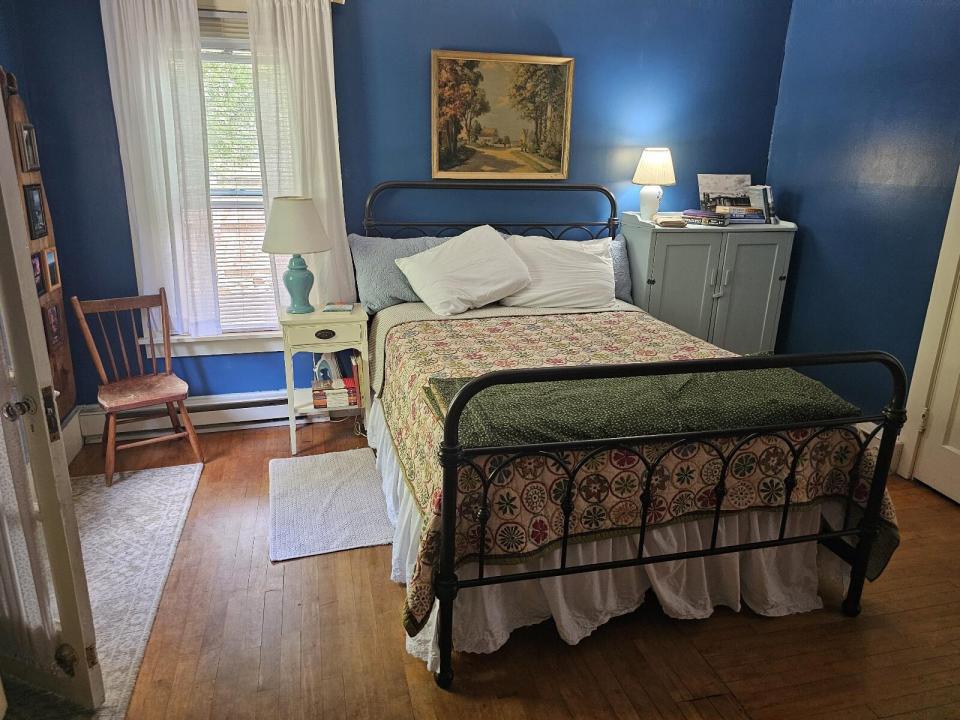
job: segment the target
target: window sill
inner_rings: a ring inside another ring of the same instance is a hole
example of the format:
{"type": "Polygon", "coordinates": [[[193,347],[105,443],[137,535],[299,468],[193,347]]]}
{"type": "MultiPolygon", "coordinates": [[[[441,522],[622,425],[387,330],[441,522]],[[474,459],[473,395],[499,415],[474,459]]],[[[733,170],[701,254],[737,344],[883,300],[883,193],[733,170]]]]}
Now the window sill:
{"type": "MultiPolygon", "coordinates": [[[[283,350],[282,332],[278,330],[260,332],[232,333],[215,336],[198,337],[188,336],[171,336],[171,353],[173,357],[195,357],[231,354],[246,354],[266,352],[279,352],[283,350]]],[[[162,344],[154,341],[158,354],[162,354],[162,344]]],[[[145,338],[140,338],[140,344],[146,346],[150,342],[145,338]]]]}

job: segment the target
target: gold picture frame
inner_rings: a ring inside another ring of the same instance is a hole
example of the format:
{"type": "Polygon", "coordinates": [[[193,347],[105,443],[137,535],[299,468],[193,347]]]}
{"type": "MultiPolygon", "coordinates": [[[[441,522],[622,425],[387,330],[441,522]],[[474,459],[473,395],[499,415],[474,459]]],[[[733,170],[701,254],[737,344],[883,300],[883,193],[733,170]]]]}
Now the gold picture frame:
{"type": "Polygon", "coordinates": [[[47,291],[50,292],[60,287],[62,283],[60,273],[57,251],[55,247],[43,248],[42,254],[44,278],[47,291]]]}
{"type": "Polygon", "coordinates": [[[431,157],[433,178],[462,179],[549,180],[568,178],[569,170],[574,60],[568,57],[433,50],[431,58],[431,157]],[[536,89],[536,95],[525,89],[536,89]]]}

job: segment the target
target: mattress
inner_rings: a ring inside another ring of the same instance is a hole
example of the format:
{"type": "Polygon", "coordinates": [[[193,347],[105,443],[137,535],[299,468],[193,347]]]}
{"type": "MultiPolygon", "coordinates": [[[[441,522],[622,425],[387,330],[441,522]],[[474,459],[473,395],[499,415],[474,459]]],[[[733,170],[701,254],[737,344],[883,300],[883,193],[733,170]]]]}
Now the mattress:
{"type": "MultiPolygon", "coordinates": [[[[407,585],[403,625],[412,637],[430,623],[434,602],[432,578],[439,551],[441,472],[437,459],[442,427],[423,390],[433,377],[469,378],[497,368],[689,359],[723,357],[729,353],[661,322],[627,304],[601,311],[532,312],[518,308],[489,307],[451,318],[432,315],[422,304],[405,304],[377,313],[372,334],[375,388],[379,393],[386,434],[403,482],[409,518],[396,519],[418,527],[416,559],[403,578],[407,585]]],[[[542,457],[513,462],[490,489],[490,514],[482,539],[478,517],[480,479],[467,467],[460,472],[456,558],[462,575],[484,547],[487,572],[497,572],[498,565],[539,562],[550,568],[563,530],[564,471],[542,457]]],[[[637,455],[652,459],[668,448],[648,443],[631,452],[607,451],[590,458],[575,493],[570,525],[571,547],[588,554],[599,549],[595,543],[607,540],[607,553],[636,553],[643,474],[637,455]]],[[[730,542],[746,542],[741,525],[753,541],[775,537],[789,473],[788,453],[783,440],[767,437],[744,440],[731,459],[727,490],[722,507],[730,542]]],[[[650,531],[679,524],[681,533],[703,526],[709,535],[721,462],[708,443],[692,443],[671,449],[653,475],[647,544],[652,543],[650,531]]],[[[817,532],[825,504],[846,498],[857,449],[848,432],[803,430],[791,436],[793,443],[811,439],[798,467],[791,502],[792,520],[804,525],[806,532],[817,532]]],[[[897,542],[894,505],[885,497],[882,515],[888,530],[886,542],[878,543],[873,574],[879,572],[897,542]]],[[[504,461],[502,457],[483,456],[475,460],[488,474],[504,461]]],[[[857,503],[864,501],[869,486],[862,478],[852,494],[857,503]]],[[[486,596],[514,592],[500,587],[483,589],[486,596]]],[[[725,451],[742,442],[738,437],[723,440],[725,451]]],[[[702,566],[742,561],[712,558],[702,566]]],[[[807,593],[797,607],[810,607],[812,601],[807,593]]],[[[576,451],[568,453],[571,464],[581,459],[576,451]]],[[[869,467],[864,467],[859,478],[869,477],[869,467]]],[[[727,604],[739,605],[739,594],[727,604]]],[[[664,543],[675,546],[676,537],[664,543]]]]}

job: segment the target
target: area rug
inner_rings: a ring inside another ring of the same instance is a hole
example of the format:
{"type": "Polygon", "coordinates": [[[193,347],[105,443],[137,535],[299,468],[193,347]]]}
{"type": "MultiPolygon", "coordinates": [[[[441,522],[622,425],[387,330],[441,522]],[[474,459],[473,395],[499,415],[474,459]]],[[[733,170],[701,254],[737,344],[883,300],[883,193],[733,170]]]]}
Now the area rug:
{"type": "Polygon", "coordinates": [[[97,720],[121,720],[125,715],[164,587],[202,468],[199,464],[116,473],[112,487],[106,487],[103,475],[72,478],[74,502],[93,613],[98,652],[105,689],[105,704],[93,714],[76,710],[51,696],[39,694],[22,687],[8,688],[9,710],[6,718],[39,720],[93,718],[97,720]]]}
{"type": "Polygon", "coordinates": [[[361,547],[391,544],[394,530],[389,522],[379,474],[376,468],[374,452],[368,448],[285,459],[272,459],[269,465],[270,539],[269,555],[273,562],[361,547]]]}

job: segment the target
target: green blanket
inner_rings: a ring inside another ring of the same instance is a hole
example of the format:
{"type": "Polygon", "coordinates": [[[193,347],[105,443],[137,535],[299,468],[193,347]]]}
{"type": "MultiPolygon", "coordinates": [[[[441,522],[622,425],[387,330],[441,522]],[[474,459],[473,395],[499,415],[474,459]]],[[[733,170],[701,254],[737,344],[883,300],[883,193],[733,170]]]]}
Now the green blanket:
{"type": "MultiPolygon", "coordinates": [[[[807,422],[858,416],[859,409],[830,391],[823,384],[788,368],[587,380],[542,382],[495,386],[482,391],[467,403],[460,425],[461,444],[468,447],[482,447],[730,429],[807,422]]],[[[432,377],[424,391],[435,414],[442,420],[454,396],[471,378],[432,377]]]]}

